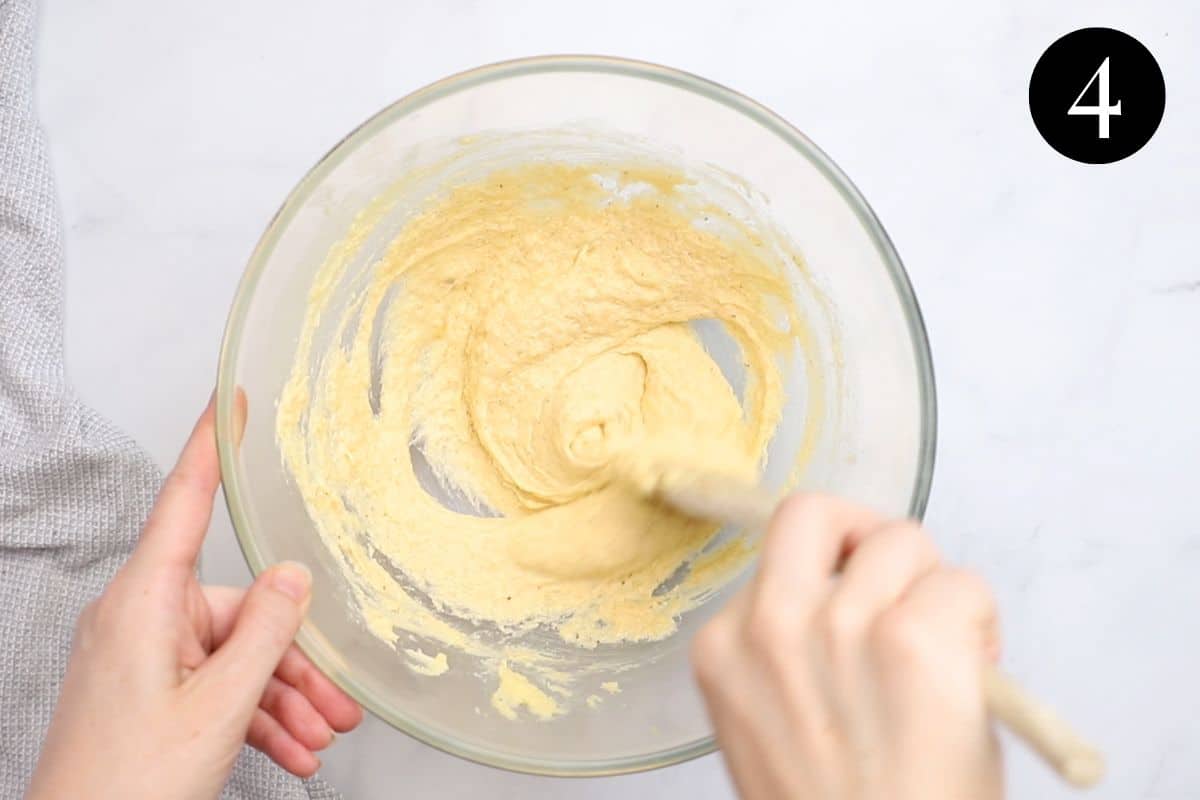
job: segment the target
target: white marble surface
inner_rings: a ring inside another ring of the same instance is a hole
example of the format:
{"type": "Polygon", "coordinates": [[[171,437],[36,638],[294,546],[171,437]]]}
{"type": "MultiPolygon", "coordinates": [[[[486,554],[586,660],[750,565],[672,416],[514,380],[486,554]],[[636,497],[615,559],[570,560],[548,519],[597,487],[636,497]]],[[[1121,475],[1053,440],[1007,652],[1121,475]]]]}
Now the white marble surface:
{"type": "MultiPolygon", "coordinates": [[[[1200,263],[1194,243],[1200,198],[1200,55],[1200,12],[1194,2],[879,3],[701,2],[418,2],[259,0],[223,4],[48,0],[42,18],[40,91],[67,222],[69,368],[82,396],[133,434],[163,465],[169,463],[210,390],[225,313],[246,258],[271,213],[306,169],[350,128],[388,102],[438,77],[484,62],[544,52],[601,52],[681,66],[744,91],[792,119],[840,162],[877,209],[909,268],[931,332],[941,407],[937,473],[928,520],[949,553],[992,578],[1004,609],[1008,666],[1101,741],[1111,755],[1111,776],[1095,798],[1191,798],[1200,788],[1200,518],[1196,493],[1200,468],[1200,263]],[[1090,168],[1064,160],[1041,142],[1028,118],[1025,96],[1029,72],[1040,51],[1065,31],[1093,24],[1123,27],[1153,49],[1166,75],[1168,106],[1160,132],[1145,150],[1121,164],[1090,168]]],[[[732,791],[715,757],[635,778],[569,782],[503,774],[440,755],[373,721],[328,753],[326,773],[352,798],[729,797],[732,791]]],[[[219,513],[206,554],[210,578],[241,582],[247,576],[225,516],[219,513]]],[[[1013,797],[1057,798],[1069,795],[1023,752],[1009,748],[1013,797]]]]}

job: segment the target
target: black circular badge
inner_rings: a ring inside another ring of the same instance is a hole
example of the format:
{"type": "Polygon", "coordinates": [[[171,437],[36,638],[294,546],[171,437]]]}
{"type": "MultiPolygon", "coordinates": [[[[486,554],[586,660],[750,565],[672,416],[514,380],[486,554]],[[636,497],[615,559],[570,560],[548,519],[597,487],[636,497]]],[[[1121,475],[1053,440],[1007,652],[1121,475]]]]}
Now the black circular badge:
{"type": "Polygon", "coordinates": [[[1160,123],[1165,108],[1165,87],[1162,73],[1155,59],[1148,49],[1128,34],[1110,28],[1085,28],[1069,33],[1053,43],[1035,64],[1029,87],[1029,106],[1035,125],[1048,144],[1061,154],[1076,161],[1092,164],[1112,163],[1135,153],[1149,141],[1160,123]]]}

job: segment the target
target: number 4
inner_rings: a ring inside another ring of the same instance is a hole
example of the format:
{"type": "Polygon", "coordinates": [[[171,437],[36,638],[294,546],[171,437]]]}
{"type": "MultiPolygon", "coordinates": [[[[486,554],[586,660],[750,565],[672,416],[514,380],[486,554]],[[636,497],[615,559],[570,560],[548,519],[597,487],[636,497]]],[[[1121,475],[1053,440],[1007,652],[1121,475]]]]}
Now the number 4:
{"type": "Polygon", "coordinates": [[[1106,57],[1067,111],[1067,115],[1092,115],[1098,117],[1098,139],[1110,139],[1110,116],[1118,116],[1122,114],[1121,107],[1121,101],[1117,101],[1114,105],[1110,105],[1109,75],[1110,67],[1110,59],[1106,57]],[[1084,106],[1079,104],[1084,95],[1092,85],[1098,81],[1098,104],[1093,106],[1084,106]]]}

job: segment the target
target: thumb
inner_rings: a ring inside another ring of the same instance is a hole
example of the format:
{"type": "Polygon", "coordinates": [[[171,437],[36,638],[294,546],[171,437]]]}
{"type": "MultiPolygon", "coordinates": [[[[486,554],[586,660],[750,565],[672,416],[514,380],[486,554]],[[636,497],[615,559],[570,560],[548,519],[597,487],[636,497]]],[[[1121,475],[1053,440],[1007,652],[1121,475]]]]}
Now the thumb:
{"type": "Polygon", "coordinates": [[[309,604],[311,585],[311,573],[302,563],[284,562],[262,572],[244,596],[232,633],[199,670],[208,682],[219,685],[224,696],[249,717],[257,706],[270,678],[295,637],[309,604]]]}

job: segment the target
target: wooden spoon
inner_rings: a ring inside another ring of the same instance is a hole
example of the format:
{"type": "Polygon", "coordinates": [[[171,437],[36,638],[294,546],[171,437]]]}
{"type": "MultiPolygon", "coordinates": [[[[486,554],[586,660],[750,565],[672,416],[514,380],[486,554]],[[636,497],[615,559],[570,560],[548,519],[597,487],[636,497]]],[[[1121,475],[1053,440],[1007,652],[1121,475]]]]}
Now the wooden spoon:
{"type": "MultiPolygon", "coordinates": [[[[998,668],[989,665],[984,675],[984,691],[989,712],[1029,745],[1067,782],[1078,787],[1094,786],[1104,774],[1104,759],[1099,750],[1086,741],[1049,708],[1031,696],[998,668]]],[[[643,493],[665,503],[689,516],[727,524],[742,529],[752,544],[765,530],[777,505],[777,498],[763,488],[720,475],[703,473],[675,466],[657,472],[653,480],[647,481],[644,469],[635,483],[643,493]]]]}

